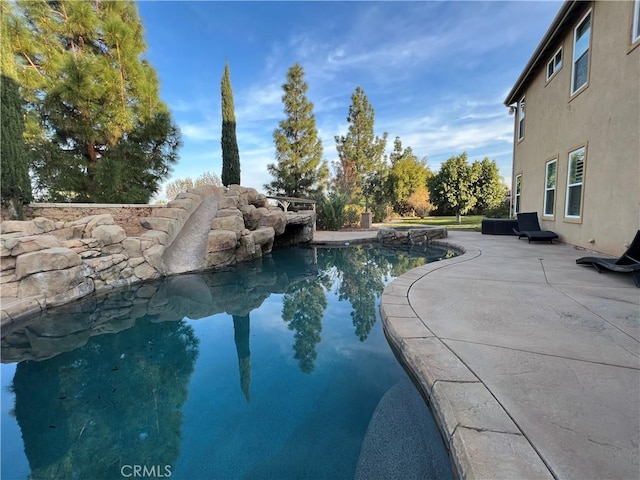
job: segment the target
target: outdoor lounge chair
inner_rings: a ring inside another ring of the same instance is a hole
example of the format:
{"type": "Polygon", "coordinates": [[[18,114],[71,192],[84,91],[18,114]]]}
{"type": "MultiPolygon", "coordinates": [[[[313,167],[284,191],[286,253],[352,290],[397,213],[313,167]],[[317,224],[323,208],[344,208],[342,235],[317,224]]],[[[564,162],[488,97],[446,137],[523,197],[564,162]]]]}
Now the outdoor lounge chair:
{"type": "Polygon", "coordinates": [[[527,237],[529,243],[532,241],[548,241],[553,244],[553,239],[557,239],[558,235],[554,232],[541,230],[538,220],[537,212],[530,212],[526,213],[517,213],[518,228],[513,230],[516,235],[520,238],[527,237]]]}
{"type": "Polygon", "coordinates": [[[591,265],[600,273],[604,270],[608,270],[616,272],[631,273],[636,287],[640,288],[640,230],[638,230],[631,244],[618,260],[614,258],[594,257],[583,257],[576,260],[577,264],[591,265]]]}

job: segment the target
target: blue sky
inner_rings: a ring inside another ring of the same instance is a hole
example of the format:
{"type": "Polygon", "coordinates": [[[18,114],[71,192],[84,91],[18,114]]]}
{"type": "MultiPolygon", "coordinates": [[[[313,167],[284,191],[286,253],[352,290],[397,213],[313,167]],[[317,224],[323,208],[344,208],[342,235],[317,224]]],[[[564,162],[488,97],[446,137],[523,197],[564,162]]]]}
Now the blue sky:
{"type": "Polygon", "coordinates": [[[497,161],[502,176],[510,184],[511,171],[513,119],[502,103],[562,4],[558,1],[516,2],[431,2],[296,2],[138,1],[148,49],[147,56],[159,74],[162,99],[167,103],[182,133],[183,145],[171,179],[197,176],[207,170],[221,175],[221,126],[220,81],[226,59],[229,63],[236,113],[242,184],[263,191],[263,185],[272,180],[265,167],[276,160],[272,133],[284,117],[281,97],[287,71],[296,61],[303,66],[326,161],[337,161],[334,136],[346,133],[348,126],[346,119],[355,87],[362,87],[375,110],[375,134],[388,133],[387,151],[391,151],[396,135],[435,171],[446,158],[467,151],[471,161],[488,157],[497,161]]]}

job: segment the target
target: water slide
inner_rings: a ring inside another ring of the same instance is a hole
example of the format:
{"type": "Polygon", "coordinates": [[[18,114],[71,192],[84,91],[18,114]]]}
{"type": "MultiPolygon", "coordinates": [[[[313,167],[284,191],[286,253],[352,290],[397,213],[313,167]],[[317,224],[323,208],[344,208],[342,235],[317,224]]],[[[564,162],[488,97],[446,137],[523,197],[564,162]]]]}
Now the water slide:
{"type": "Polygon", "coordinates": [[[211,228],[211,222],[215,218],[218,208],[218,195],[213,195],[206,198],[196,209],[189,218],[173,242],[165,251],[162,258],[169,271],[173,273],[179,273],[202,270],[209,266],[204,257],[206,252],[208,238],[208,234],[211,228]]]}

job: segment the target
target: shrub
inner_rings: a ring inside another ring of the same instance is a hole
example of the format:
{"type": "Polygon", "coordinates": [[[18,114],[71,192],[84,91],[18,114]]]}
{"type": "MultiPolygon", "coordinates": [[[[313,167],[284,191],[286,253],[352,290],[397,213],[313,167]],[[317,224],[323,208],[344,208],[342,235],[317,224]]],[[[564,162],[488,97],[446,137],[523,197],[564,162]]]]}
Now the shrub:
{"type": "Polygon", "coordinates": [[[427,217],[430,213],[435,208],[430,202],[429,191],[424,187],[420,187],[413,193],[409,196],[407,200],[407,204],[412,208],[416,215],[422,218],[427,217]]]}
{"type": "Polygon", "coordinates": [[[345,194],[334,192],[320,201],[319,210],[317,218],[317,221],[320,228],[328,230],[339,230],[345,225],[346,215],[345,207],[349,197],[345,194]]]}
{"type": "Polygon", "coordinates": [[[510,201],[508,197],[499,206],[492,208],[488,209],[484,212],[483,212],[486,217],[493,218],[510,218],[510,201]]]}
{"type": "Polygon", "coordinates": [[[361,216],[365,209],[361,205],[355,204],[348,204],[345,209],[345,226],[352,227],[359,227],[361,222],[361,216]]]}

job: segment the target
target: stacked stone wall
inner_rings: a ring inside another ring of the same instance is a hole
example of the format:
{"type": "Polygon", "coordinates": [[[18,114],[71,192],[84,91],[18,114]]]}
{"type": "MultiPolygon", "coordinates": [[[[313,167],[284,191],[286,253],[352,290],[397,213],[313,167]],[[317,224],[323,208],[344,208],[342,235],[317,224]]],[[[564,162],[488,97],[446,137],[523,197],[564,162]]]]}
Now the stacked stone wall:
{"type": "Polygon", "coordinates": [[[140,218],[152,216],[155,210],[163,208],[163,206],[157,205],[121,204],[80,204],[58,203],[31,203],[25,207],[25,219],[33,219],[39,217],[44,217],[56,221],[60,221],[69,222],[79,218],[97,215],[111,215],[116,225],[122,227],[128,236],[139,236],[145,231],[140,222],[140,218]]]}
{"type": "Polygon", "coordinates": [[[445,227],[414,227],[406,229],[400,228],[382,228],[378,230],[377,238],[380,243],[388,245],[399,245],[403,246],[420,245],[426,245],[437,239],[442,239],[447,237],[448,233],[445,227]]]}

